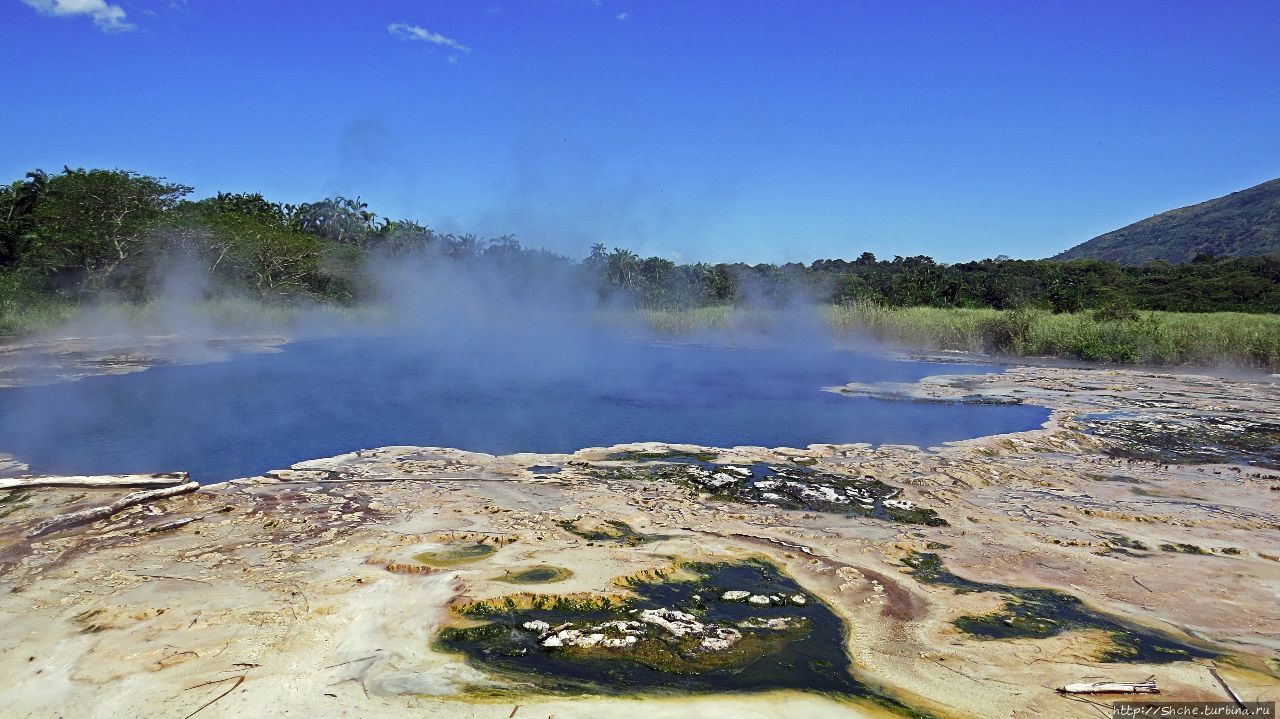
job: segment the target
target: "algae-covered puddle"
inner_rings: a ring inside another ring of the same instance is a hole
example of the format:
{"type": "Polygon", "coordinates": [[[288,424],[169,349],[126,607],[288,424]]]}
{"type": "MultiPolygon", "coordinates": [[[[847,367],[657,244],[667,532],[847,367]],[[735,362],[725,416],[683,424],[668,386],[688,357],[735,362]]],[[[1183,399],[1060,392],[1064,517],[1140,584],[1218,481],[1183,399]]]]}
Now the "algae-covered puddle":
{"type": "Polygon", "coordinates": [[[982,592],[1003,596],[1002,608],[988,614],[959,616],[952,622],[962,632],[981,641],[1017,638],[1043,638],[1067,632],[1090,631],[1099,632],[1106,636],[1093,659],[1105,663],[1123,662],[1164,663],[1216,656],[1214,652],[1193,645],[1161,630],[1125,623],[1086,605],[1075,596],[1053,589],[1014,586],[980,582],[963,578],[946,570],[937,554],[914,554],[903,561],[914,577],[923,583],[948,586],[958,593],[982,592]]]}
{"type": "Polygon", "coordinates": [[[1163,463],[1207,464],[1231,463],[1280,470],[1280,424],[1229,417],[1214,417],[1210,415],[1176,418],[1146,416],[1140,411],[1111,411],[1085,414],[1078,418],[1089,433],[1110,441],[1105,453],[1114,457],[1163,463]]]}
{"type": "Polygon", "coordinates": [[[414,558],[425,565],[437,567],[450,567],[475,562],[492,554],[497,550],[492,545],[479,542],[444,546],[437,550],[427,550],[416,554],[414,558]]]}
{"type": "Polygon", "coordinates": [[[605,338],[539,344],[499,342],[453,344],[410,338],[351,337],[293,343],[275,354],[245,354],[221,363],[163,366],[132,374],[91,377],[72,382],[0,390],[0,452],[11,453],[39,473],[86,474],[185,470],[204,482],[258,474],[308,459],[386,445],[444,446],[500,454],[525,451],[555,453],[628,442],[657,441],[715,446],[749,445],[802,447],[814,443],[901,443],[923,445],[1036,428],[1049,414],[1041,407],[897,402],[836,395],[821,388],[851,382],[912,382],[928,375],[991,372],[998,368],[904,361],[809,343],[772,346],[665,344],[605,338]]]}
{"type": "Polygon", "coordinates": [[[444,630],[438,640],[444,649],[461,652],[478,665],[557,691],[662,692],[759,691],[782,688],[871,697],[897,709],[904,709],[852,677],[841,622],[827,606],[771,565],[751,560],[737,563],[689,563],[678,568],[683,577],[646,577],[624,583],[633,593],[627,600],[523,593],[460,606],[461,614],[482,624],[444,630]]]}

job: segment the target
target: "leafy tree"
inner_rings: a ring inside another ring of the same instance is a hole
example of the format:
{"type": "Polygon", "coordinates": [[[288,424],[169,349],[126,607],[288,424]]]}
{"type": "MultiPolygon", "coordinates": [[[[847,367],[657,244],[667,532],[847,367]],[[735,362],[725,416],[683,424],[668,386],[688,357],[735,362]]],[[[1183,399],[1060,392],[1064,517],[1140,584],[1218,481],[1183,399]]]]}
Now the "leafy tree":
{"type": "Polygon", "coordinates": [[[3,251],[6,265],[20,265],[24,271],[65,284],[69,278],[82,289],[133,288],[143,279],[137,272],[144,263],[134,262],[152,247],[152,232],[193,188],[124,170],[91,170],[64,168],[64,172],[51,177],[38,170],[28,174],[25,182],[15,183],[0,201],[4,208],[3,251]]]}
{"type": "MultiPolygon", "coordinates": [[[[1047,308],[1056,312],[1099,311],[1102,318],[1114,317],[1116,307],[1129,310],[1280,312],[1280,254],[1218,259],[1205,252],[1184,265],[1161,262],[1125,266],[1094,259],[1064,261],[992,259],[946,265],[924,255],[881,260],[864,251],[855,260],[820,259],[808,264],[678,263],[596,243],[580,264],[548,252],[526,248],[511,235],[488,239],[469,234],[440,233],[416,221],[379,218],[362,200],[337,197],[296,205],[276,203],[258,193],[220,193],[198,201],[185,200],[192,188],[128,171],[68,169],[53,176],[37,170],[0,189],[0,303],[25,303],[58,293],[77,298],[111,290],[139,300],[149,295],[155,269],[178,258],[195,262],[224,285],[273,297],[307,296],[344,302],[358,300],[364,291],[364,268],[371,256],[419,255],[423,262],[499,268],[509,281],[527,284],[578,283],[605,298],[658,307],[756,302],[785,303],[797,296],[836,302],[867,300],[892,306],[1047,308]]],[[[1013,311],[989,329],[1002,345],[1021,343],[1022,315],[1013,311]]]]}

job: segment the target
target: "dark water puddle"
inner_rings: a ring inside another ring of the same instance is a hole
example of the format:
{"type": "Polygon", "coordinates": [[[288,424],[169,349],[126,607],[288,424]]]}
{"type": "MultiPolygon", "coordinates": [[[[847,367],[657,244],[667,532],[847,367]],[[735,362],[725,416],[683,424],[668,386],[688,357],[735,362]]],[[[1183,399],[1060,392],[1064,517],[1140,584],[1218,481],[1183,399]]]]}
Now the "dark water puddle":
{"type": "Polygon", "coordinates": [[[627,453],[612,454],[609,459],[652,462],[649,466],[600,469],[597,474],[603,479],[648,481],[658,479],[677,483],[720,499],[745,503],[777,506],[782,508],[866,516],[889,521],[944,527],[948,523],[932,510],[901,499],[902,490],[875,479],[850,477],[815,470],[806,463],[777,464],[769,463],[715,463],[715,454],[670,452],[666,453],[627,453]]]}
{"type": "Polygon", "coordinates": [[[533,683],[547,691],[571,693],[652,693],[756,692],[780,689],[803,690],[870,699],[907,716],[920,715],[853,677],[843,624],[830,608],[771,565],[756,560],[739,563],[689,563],[680,569],[692,579],[673,579],[659,574],[626,583],[632,594],[624,599],[577,600],[546,595],[517,595],[461,607],[464,615],[487,622],[475,627],[446,629],[438,636],[441,647],[466,654],[469,660],[487,669],[533,683]]]}
{"type": "Polygon", "coordinates": [[[1085,415],[1080,418],[1089,434],[1110,440],[1106,453],[1117,458],[1175,464],[1240,464],[1270,469],[1280,469],[1280,424],[1250,421],[1233,418],[1199,417],[1177,420],[1147,417],[1131,412],[1108,412],[1085,415]]]}
{"type": "Polygon", "coordinates": [[[969,580],[946,571],[938,554],[918,553],[903,560],[915,578],[923,583],[949,586],[958,593],[980,592],[1003,595],[1004,605],[991,614],[963,616],[953,622],[958,629],[978,639],[1044,638],[1070,631],[1102,631],[1110,638],[1111,646],[1100,651],[1094,660],[1110,663],[1165,663],[1201,658],[1212,658],[1218,655],[1156,630],[1122,622],[1089,607],[1075,596],[1052,589],[1019,587],[969,580]]]}
{"type": "MultiPolygon", "coordinates": [[[[553,454],[633,442],[804,447],[816,443],[902,443],[928,447],[951,441],[1036,428],[1048,418],[1048,409],[1026,406],[938,405],[841,396],[821,389],[854,381],[912,382],[931,374],[955,372],[953,366],[897,360],[806,343],[781,346],[665,345],[594,336],[563,338],[538,348],[506,338],[357,337],[292,343],[277,353],[236,355],[228,362],[157,367],[138,373],[92,377],[50,385],[0,389],[0,449],[29,464],[34,473],[71,474],[132,473],[183,470],[202,483],[255,475],[309,459],[391,445],[451,447],[494,454],[522,452],[553,454]]],[[[973,366],[975,374],[999,369],[973,366]]]]}

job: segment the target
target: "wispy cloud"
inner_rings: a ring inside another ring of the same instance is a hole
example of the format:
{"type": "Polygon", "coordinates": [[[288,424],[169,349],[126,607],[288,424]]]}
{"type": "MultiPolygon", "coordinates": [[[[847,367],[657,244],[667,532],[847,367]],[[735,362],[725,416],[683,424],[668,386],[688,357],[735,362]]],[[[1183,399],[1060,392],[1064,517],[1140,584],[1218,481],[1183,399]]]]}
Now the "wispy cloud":
{"type": "Polygon", "coordinates": [[[619,21],[627,21],[630,17],[630,12],[622,12],[615,15],[615,19],[619,21]]]}
{"type": "Polygon", "coordinates": [[[89,17],[98,28],[105,32],[116,32],[132,30],[136,27],[127,21],[127,13],[121,6],[111,4],[103,0],[23,0],[24,3],[45,15],[56,17],[75,17],[82,16],[89,17]]]}
{"type": "MultiPolygon", "coordinates": [[[[387,30],[392,35],[406,41],[416,41],[426,42],[455,50],[462,53],[470,53],[472,49],[453,39],[438,33],[434,33],[422,27],[405,23],[394,23],[387,26],[387,30]]],[[[448,56],[451,63],[456,63],[458,58],[456,54],[448,56]]]]}

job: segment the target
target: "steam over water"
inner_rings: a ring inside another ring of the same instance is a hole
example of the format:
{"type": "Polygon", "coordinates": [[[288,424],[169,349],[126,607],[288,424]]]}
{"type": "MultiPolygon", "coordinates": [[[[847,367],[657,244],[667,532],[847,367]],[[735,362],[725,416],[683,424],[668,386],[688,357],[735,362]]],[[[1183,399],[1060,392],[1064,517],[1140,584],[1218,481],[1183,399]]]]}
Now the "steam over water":
{"type": "Polygon", "coordinates": [[[431,342],[405,337],[352,337],[296,342],[277,354],[240,355],[229,362],[159,367],[136,374],[94,377],[51,385],[0,390],[0,451],[11,453],[38,473],[114,473],[186,470],[203,482],[254,475],[303,460],[385,445],[446,446],[491,453],[560,452],[626,442],[657,441],[718,446],[746,445],[803,447],[812,443],[902,443],[924,445],[1032,428],[1047,419],[1047,409],[1025,406],[952,405],[892,402],[835,395],[820,388],[855,381],[912,381],[931,374],[995,371],[989,367],[967,367],[902,361],[811,343],[735,346],[731,344],[660,344],[602,335],[541,344],[534,335],[517,333],[508,341],[451,343],[440,334],[431,342]]]}

